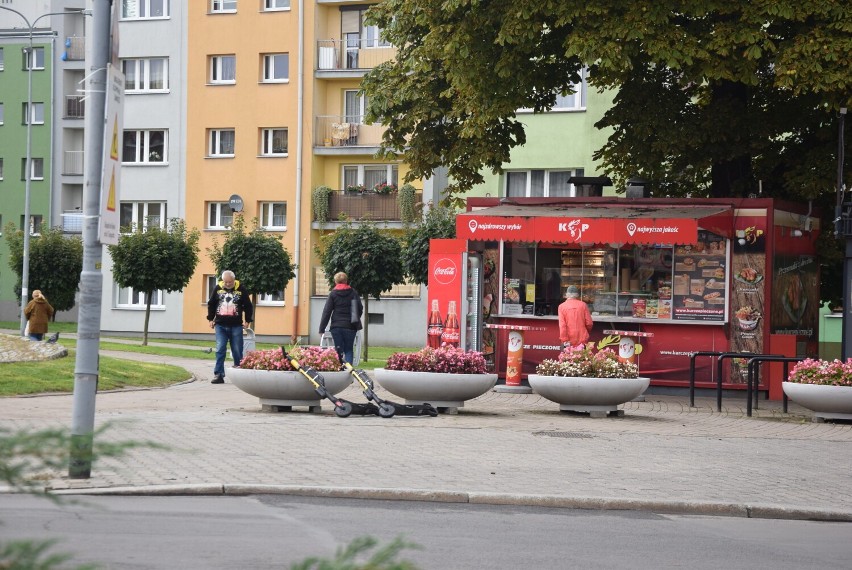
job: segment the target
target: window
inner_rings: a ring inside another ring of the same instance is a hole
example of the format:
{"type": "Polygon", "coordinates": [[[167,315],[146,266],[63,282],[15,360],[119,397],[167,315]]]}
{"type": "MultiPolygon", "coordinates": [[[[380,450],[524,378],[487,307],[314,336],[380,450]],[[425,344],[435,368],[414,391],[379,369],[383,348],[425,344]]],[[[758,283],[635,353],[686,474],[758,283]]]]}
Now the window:
{"type": "Polygon", "coordinates": [[[31,124],[44,124],[44,103],[38,102],[34,102],[30,108],[28,103],[23,103],[22,115],[23,119],[23,124],[27,124],[31,122],[31,124]]]}
{"type": "Polygon", "coordinates": [[[231,84],[235,83],[235,77],[236,55],[223,55],[219,56],[210,56],[210,84],[231,84]]]}
{"type": "Polygon", "coordinates": [[[121,15],[122,19],[143,19],[166,18],[169,16],[169,0],[122,0],[122,8],[121,15]]]}
{"type": "Polygon", "coordinates": [[[234,156],[235,146],[235,131],[232,129],[211,129],[209,132],[209,148],[208,156],[213,157],[230,157],[234,156]]]}
{"type": "Polygon", "coordinates": [[[264,10],[266,11],[286,9],[290,9],[290,0],[264,0],[264,10]]]}
{"type": "Polygon", "coordinates": [[[263,156],[287,156],[288,152],[288,130],[281,128],[266,128],[261,130],[261,145],[260,154],[263,156]]]}
{"type": "Polygon", "coordinates": [[[261,205],[260,225],[265,229],[286,230],[286,202],[263,202],[261,205]]]}
{"type": "Polygon", "coordinates": [[[166,212],[166,202],[121,202],[120,207],[120,226],[123,231],[133,231],[140,228],[144,230],[150,227],[154,227],[165,228],[166,212]]]}
{"type": "MultiPolygon", "coordinates": [[[[580,72],[581,78],[581,82],[572,86],[574,92],[566,95],[562,95],[557,93],[554,105],[549,112],[574,111],[585,109],[587,88],[587,71],[584,67],[580,72]]],[[[520,112],[533,112],[530,108],[519,109],[520,112]]]]}
{"type": "Polygon", "coordinates": [[[282,306],[285,304],[284,297],[284,291],[283,289],[271,294],[263,293],[258,295],[258,305],[271,305],[282,306]]]}
{"type": "MultiPolygon", "coordinates": [[[[30,180],[44,180],[44,163],[43,158],[32,158],[31,161],[30,180]]],[[[21,180],[26,180],[26,158],[21,158],[21,180]]]]}
{"type": "MultiPolygon", "coordinates": [[[[389,47],[391,44],[387,41],[381,38],[381,29],[375,25],[367,25],[365,24],[363,28],[364,39],[363,46],[364,48],[385,47],[389,47]]],[[[366,15],[363,16],[365,19],[366,15]]]]}
{"type": "Polygon", "coordinates": [[[267,54],[263,56],[263,82],[287,82],[289,79],[289,54],[267,54]]]}
{"type": "MultiPolygon", "coordinates": [[[[145,293],[140,291],[136,291],[131,287],[125,288],[118,288],[118,293],[116,297],[116,308],[146,309],[147,304],[147,298],[145,293]]],[[[155,290],[151,295],[151,308],[165,309],[164,300],[164,292],[161,290],[155,290]]]]}
{"type": "Polygon", "coordinates": [[[3,170],[3,158],[0,158],[0,181],[2,181],[4,177],[3,170]]]}
{"type": "Polygon", "coordinates": [[[359,124],[363,124],[363,119],[366,113],[367,101],[366,95],[359,95],[357,90],[344,90],[344,122],[359,124]]]}
{"type": "Polygon", "coordinates": [[[0,71],[4,71],[4,51],[3,47],[0,47],[0,71]]]}
{"type": "Polygon", "coordinates": [[[168,90],[168,58],[148,58],[146,59],[127,59],[122,61],[122,69],[125,76],[125,91],[129,93],[152,91],[162,92],[168,90]]]}
{"type": "Polygon", "coordinates": [[[211,12],[215,13],[230,12],[236,12],[237,8],[237,0],[211,0],[211,12]]]}
{"type": "Polygon", "coordinates": [[[0,103],[0,124],[1,126],[4,122],[4,105],[1,101],[0,103]]]}
{"type": "Polygon", "coordinates": [[[228,202],[212,202],[208,204],[208,221],[207,225],[208,229],[225,229],[232,224],[234,213],[228,202]]]}
{"type": "Polygon", "coordinates": [[[583,169],[574,170],[540,170],[506,171],[505,197],[570,197],[576,194],[574,185],[567,181],[573,176],[582,176],[583,169]]]}
{"type": "Polygon", "coordinates": [[[33,47],[33,54],[29,54],[31,48],[27,47],[22,50],[23,56],[23,69],[27,70],[31,69],[36,70],[43,70],[45,61],[44,47],[33,47]]]}
{"type": "MultiPolygon", "coordinates": [[[[31,215],[30,218],[29,231],[30,229],[30,235],[40,235],[40,231],[42,226],[43,220],[43,215],[31,215]]],[[[23,215],[21,215],[20,220],[20,227],[23,229],[25,226],[24,221],[25,219],[23,215]]]]}
{"type": "Polygon", "coordinates": [[[122,162],[126,164],[138,164],[151,163],[162,164],[166,163],[167,141],[167,130],[124,130],[123,139],[122,162]]]}
{"type": "Polygon", "coordinates": [[[369,189],[380,183],[385,182],[394,184],[398,184],[398,169],[397,165],[372,164],[374,165],[347,165],[343,166],[343,188],[352,185],[362,184],[369,189]]]}

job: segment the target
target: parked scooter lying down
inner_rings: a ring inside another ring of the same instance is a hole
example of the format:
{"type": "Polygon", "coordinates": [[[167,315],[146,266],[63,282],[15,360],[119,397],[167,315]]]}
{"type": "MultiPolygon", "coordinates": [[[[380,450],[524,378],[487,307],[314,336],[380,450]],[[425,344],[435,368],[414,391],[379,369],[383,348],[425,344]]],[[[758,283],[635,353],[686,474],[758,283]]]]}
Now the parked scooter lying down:
{"type": "Polygon", "coordinates": [[[304,376],[313,385],[316,392],[323,398],[327,399],[333,403],[335,407],[334,411],[336,415],[342,418],[348,417],[353,413],[361,415],[381,415],[379,407],[372,403],[355,403],[338,397],[328,392],[325,386],[324,379],[322,375],[311,367],[307,366],[303,367],[299,364],[298,360],[290,356],[282,345],[281,349],[283,356],[289,361],[293,368],[304,376]]]}
{"type": "Polygon", "coordinates": [[[376,395],[373,386],[373,382],[365,370],[353,368],[348,362],[343,362],[344,368],[350,372],[359,384],[366,398],[378,406],[379,415],[383,417],[392,417],[393,415],[408,416],[427,416],[436,417],[438,413],[437,409],[429,403],[417,404],[402,404],[388,400],[385,400],[376,395]]]}

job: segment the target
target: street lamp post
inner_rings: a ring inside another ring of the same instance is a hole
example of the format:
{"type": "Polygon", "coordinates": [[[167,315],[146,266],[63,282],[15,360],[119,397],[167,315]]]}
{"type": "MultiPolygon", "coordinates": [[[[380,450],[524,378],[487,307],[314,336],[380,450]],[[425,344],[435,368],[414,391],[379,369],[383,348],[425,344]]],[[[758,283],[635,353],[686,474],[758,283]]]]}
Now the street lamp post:
{"type": "Polygon", "coordinates": [[[21,278],[20,334],[23,336],[26,326],[25,308],[28,302],[30,237],[30,206],[32,167],[32,133],[33,111],[32,84],[33,68],[35,63],[34,46],[34,29],[39,20],[45,17],[56,15],[64,15],[77,13],[84,14],[85,9],[56,12],[51,12],[40,15],[31,22],[24,14],[14,9],[0,5],[0,9],[15,13],[23,19],[28,29],[29,46],[27,50],[27,65],[28,77],[27,100],[26,135],[25,181],[24,221],[23,254],[23,262],[21,278]]]}

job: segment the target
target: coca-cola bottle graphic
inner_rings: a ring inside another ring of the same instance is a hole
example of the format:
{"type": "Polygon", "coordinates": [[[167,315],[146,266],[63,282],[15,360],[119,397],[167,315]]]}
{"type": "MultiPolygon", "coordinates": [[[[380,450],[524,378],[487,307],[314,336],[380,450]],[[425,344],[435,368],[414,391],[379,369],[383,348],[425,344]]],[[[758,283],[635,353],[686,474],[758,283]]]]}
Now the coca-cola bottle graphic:
{"type": "Polygon", "coordinates": [[[456,310],[456,301],[449,301],[448,308],[448,313],[441,336],[442,345],[444,344],[458,347],[460,343],[460,326],[456,310]]]}
{"type": "Polygon", "coordinates": [[[444,327],[443,320],[439,311],[439,304],[438,300],[432,300],[432,307],[428,322],[427,331],[427,342],[429,347],[433,348],[439,348],[441,345],[441,338],[444,327]]]}

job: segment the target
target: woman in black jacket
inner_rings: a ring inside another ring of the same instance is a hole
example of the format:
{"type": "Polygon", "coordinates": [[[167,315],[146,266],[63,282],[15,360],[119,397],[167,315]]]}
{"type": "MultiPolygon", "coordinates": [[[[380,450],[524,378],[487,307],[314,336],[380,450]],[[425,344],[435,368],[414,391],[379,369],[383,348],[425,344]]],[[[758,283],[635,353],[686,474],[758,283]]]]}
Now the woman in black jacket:
{"type": "Polygon", "coordinates": [[[357,291],[348,285],[348,276],[344,272],[339,272],[334,275],[335,288],[329,293],[322,315],[318,334],[323,335],[330,320],[330,331],[337,351],[343,360],[351,364],[353,363],[353,350],[355,338],[358,330],[362,328],[361,319],[363,312],[363,306],[357,291]]]}

